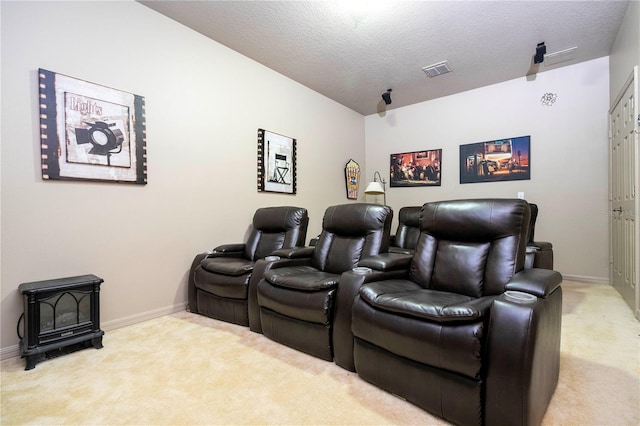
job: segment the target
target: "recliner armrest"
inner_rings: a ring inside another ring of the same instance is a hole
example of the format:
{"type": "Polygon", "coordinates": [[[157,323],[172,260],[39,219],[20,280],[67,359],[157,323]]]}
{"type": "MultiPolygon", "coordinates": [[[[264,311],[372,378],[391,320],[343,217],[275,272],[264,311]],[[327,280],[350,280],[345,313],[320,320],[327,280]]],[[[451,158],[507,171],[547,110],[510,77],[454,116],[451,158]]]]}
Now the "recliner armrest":
{"type": "Polygon", "coordinates": [[[408,269],[413,255],[404,253],[390,253],[381,253],[377,255],[365,257],[360,260],[358,264],[359,267],[368,267],[378,271],[392,271],[402,269],[408,269]]]}
{"type": "Polygon", "coordinates": [[[278,256],[282,258],[291,259],[304,258],[311,257],[314,251],[314,247],[295,247],[291,248],[285,248],[276,250],[271,254],[274,256],[278,256]]]}
{"type": "MultiPolygon", "coordinates": [[[[336,295],[336,301],[332,340],[333,342],[334,360],[337,365],[350,371],[355,371],[355,367],[353,355],[354,345],[354,337],[352,333],[351,326],[352,311],[354,300],[363,284],[375,281],[381,281],[389,279],[400,279],[407,278],[408,274],[408,266],[409,262],[407,262],[407,268],[383,271],[377,270],[367,274],[357,274],[351,270],[344,272],[341,276],[336,295]]],[[[371,259],[381,257],[385,257],[386,253],[366,258],[371,259]]]]}
{"type": "Polygon", "coordinates": [[[406,249],[398,247],[392,246],[389,247],[389,252],[392,253],[396,253],[412,255],[415,251],[416,250],[410,249],[406,249]]]}
{"type": "Polygon", "coordinates": [[[250,330],[257,333],[262,333],[262,328],[260,314],[260,309],[257,300],[257,289],[259,281],[263,278],[264,274],[279,263],[284,263],[288,262],[287,260],[281,261],[269,261],[262,259],[258,259],[255,264],[248,286],[248,294],[249,326],[250,330]]]}
{"type": "Polygon", "coordinates": [[[562,281],[562,276],[559,272],[546,269],[534,268],[529,269],[524,269],[514,275],[510,282],[506,284],[505,290],[520,291],[532,294],[538,297],[546,298],[559,287],[562,281]]]}
{"type": "Polygon", "coordinates": [[[217,247],[212,251],[215,253],[221,253],[240,252],[244,252],[246,245],[247,244],[241,243],[233,243],[231,244],[224,244],[217,247]]]}
{"type": "Polygon", "coordinates": [[[245,258],[245,248],[246,244],[242,243],[235,243],[233,244],[227,244],[221,245],[217,247],[210,251],[206,252],[206,258],[224,257],[241,258],[245,258]]]}
{"type": "MultiPolygon", "coordinates": [[[[487,333],[487,358],[484,364],[488,366],[485,383],[485,424],[510,424],[528,426],[539,425],[556,387],[559,375],[562,310],[562,287],[550,284],[555,280],[549,279],[545,290],[555,289],[545,297],[541,297],[529,302],[516,302],[503,295],[497,298],[492,306],[487,333]]],[[[552,271],[541,269],[530,269],[525,271],[552,271]]]]}
{"type": "Polygon", "coordinates": [[[534,242],[529,242],[528,245],[536,247],[540,250],[551,250],[554,248],[553,247],[551,242],[541,241],[532,241],[534,242]]]}

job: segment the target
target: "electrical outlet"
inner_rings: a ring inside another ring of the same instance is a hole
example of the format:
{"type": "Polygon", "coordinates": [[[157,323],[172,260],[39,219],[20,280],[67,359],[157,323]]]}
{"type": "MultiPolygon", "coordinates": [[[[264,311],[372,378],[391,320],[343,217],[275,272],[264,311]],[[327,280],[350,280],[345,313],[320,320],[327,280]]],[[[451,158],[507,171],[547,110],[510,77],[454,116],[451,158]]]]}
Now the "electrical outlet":
{"type": "Polygon", "coordinates": [[[518,192],[517,194],[517,198],[525,200],[523,199],[525,199],[524,192],[518,192]]]}

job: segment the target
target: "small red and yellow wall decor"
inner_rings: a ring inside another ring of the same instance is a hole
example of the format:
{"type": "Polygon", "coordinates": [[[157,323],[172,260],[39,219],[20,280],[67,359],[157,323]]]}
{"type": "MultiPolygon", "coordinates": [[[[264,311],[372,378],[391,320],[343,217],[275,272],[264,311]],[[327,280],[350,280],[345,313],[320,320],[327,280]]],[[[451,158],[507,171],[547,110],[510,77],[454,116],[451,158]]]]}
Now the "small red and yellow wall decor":
{"type": "Polygon", "coordinates": [[[360,168],[359,164],[352,159],[350,159],[345,166],[345,175],[346,189],[347,199],[352,199],[356,200],[358,197],[359,186],[360,180],[360,168]]]}

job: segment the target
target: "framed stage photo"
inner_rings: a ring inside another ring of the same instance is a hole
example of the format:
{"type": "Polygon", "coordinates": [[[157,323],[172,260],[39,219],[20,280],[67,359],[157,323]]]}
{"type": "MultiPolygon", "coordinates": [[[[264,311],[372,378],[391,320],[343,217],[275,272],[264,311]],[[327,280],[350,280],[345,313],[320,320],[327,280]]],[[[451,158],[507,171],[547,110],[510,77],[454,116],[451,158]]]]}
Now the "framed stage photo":
{"type": "Polygon", "coordinates": [[[501,181],[524,180],[530,180],[530,135],[512,138],[474,143],[460,146],[460,183],[496,182],[501,181]]]}
{"type": "Polygon", "coordinates": [[[390,159],[390,187],[409,187],[432,186],[441,186],[441,169],[442,149],[436,149],[434,150],[428,150],[395,154],[391,154],[390,159]]]}
{"type": "Polygon", "coordinates": [[[296,194],[297,185],[296,156],[296,140],[292,138],[281,135],[258,128],[258,192],[275,192],[291,194],[296,194]]]}
{"type": "Polygon", "coordinates": [[[147,184],[146,134],[144,108],[144,97],[117,90],[39,68],[39,92],[41,159],[42,178],[46,180],[82,180],[123,183],[147,184]]]}

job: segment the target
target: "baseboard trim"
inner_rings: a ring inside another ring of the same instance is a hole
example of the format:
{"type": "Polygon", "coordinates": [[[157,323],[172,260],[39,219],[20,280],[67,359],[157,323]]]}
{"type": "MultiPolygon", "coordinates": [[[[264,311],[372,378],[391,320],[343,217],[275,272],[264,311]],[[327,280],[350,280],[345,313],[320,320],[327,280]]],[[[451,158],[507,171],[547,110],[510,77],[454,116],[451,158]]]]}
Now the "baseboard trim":
{"type": "MultiPolygon", "coordinates": [[[[146,321],[178,312],[185,311],[187,307],[187,302],[182,302],[173,305],[109,321],[101,323],[101,327],[104,331],[108,331],[146,321]]],[[[611,284],[608,278],[566,274],[562,274],[564,279],[570,281],[576,281],[589,283],[606,284],[611,284]]],[[[0,349],[0,360],[2,360],[18,356],[20,355],[19,345],[18,344],[0,349]]]]}
{"type": "MultiPolygon", "coordinates": [[[[101,329],[106,332],[112,330],[157,318],[186,310],[187,302],[183,302],[177,304],[125,317],[101,323],[101,329]]],[[[19,343],[5,348],[0,348],[0,360],[16,357],[20,355],[19,343]]]]}
{"type": "Polygon", "coordinates": [[[19,345],[17,344],[4,348],[0,349],[0,360],[16,357],[20,355],[19,345]]]}
{"type": "Polygon", "coordinates": [[[564,280],[590,283],[605,284],[609,286],[610,282],[609,278],[599,277],[587,276],[567,274],[562,274],[564,280]]]}
{"type": "Polygon", "coordinates": [[[186,310],[187,302],[183,302],[177,304],[129,316],[101,323],[101,328],[105,331],[114,330],[123,327],[146,321],[178,312],[186,310]]]}

